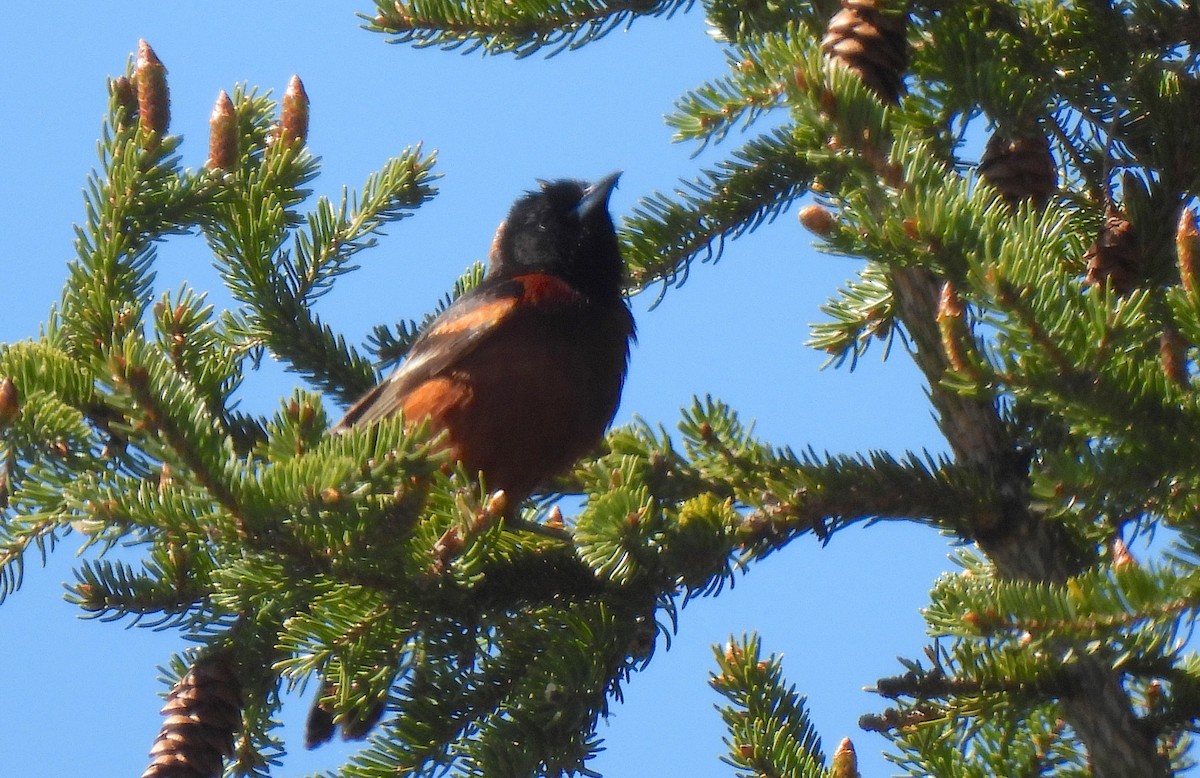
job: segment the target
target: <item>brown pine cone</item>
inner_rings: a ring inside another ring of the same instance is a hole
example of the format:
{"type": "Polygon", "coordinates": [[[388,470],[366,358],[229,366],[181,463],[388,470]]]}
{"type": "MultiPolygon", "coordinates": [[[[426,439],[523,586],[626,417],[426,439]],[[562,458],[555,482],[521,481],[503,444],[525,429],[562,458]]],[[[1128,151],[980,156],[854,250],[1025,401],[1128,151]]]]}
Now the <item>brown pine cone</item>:
{"type": "Polygon", "coordinates": [[[217,651],[200,657],[189,671],[172,689],[162,710],[165,719],[161,730],[150,751],[152,761],[141,778],[218,778],[222,775],[224,760],[233,753],[235,734],[241,725],[242,702],[240,686],[231,657],[225,651],[217,651]]]}
{"type": "Polygon", "coordinates": [[[829,22],[822,44],[822,49],[827,56],[842,63],[859,75],[863,82],[885,102],[896,103],[904,90],[903,75],[908,63],[905,16],[880,13],[874,0],[841,0],[842,8],[829,22]]]}
{"type": "Polygon", "coordinates": [[[1057,188],[1057,171],[1048,141],[1044,136],[1034,135],[1012,138],[998,131],[989,138],[978,168],[980,174],[1014,209],[1024,199],[1031,199],[1038,208],[1043,207],[1057,188]]]}
{"type": "Polygon", "coordinates": [[[1141,277],[1142,262],[1131,223],[1111,207],[1107,212],[1100,234],[1086,253],[1087,265],[1086,281],[1090,284],[1098,285],[1109,281],[1118,294],[1128,294],[1137,284],[1141,277]]]}

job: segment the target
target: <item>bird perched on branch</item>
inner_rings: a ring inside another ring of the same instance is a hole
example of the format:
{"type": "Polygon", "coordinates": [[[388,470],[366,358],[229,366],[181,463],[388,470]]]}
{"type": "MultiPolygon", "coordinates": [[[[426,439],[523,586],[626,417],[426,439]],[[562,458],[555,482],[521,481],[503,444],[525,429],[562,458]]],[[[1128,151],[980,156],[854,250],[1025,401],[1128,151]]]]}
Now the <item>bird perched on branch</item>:
{"type": "Polygon", "coordinates": [[[623,264],[607,203],[620,174],[614,174],[591,184],[570,180],[546,182],[516,201],[493,239],[488,273],[478,286],[454,302],[415,340],[403,364],[353,405],[333,431],[375,422],[398,412],[416,424],[427,417],[435,431],[445,431],[448,450],[470,473],[480,472],[489,491],[503,489],[511,505],[516,505],[543,483],[566,470],[598,443],[617,409],[635,326],[622,294],[623,264]]]}

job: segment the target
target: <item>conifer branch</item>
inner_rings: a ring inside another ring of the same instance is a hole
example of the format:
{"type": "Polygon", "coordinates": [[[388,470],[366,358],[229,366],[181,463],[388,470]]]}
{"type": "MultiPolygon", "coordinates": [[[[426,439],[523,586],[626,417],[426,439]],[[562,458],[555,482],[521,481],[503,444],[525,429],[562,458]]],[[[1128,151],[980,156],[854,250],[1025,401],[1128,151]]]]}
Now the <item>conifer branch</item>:
{"type": "Polygon", "coordinates": [[[744,637],[740,640],[730,642],[723,649],[714,648],[720,673],[713,675],[709,684],[729,701],[719,711],[730,733],[725,739],[730,754],[721,758],[744,775],[795,776],[815,777],[828,775],[820,740],[808,717],[804,697],[800,696],[794,685],[784,685],[780,661],[775,655],[762,660],[757,636],[744,637]]]}
{"type": "Polygon", "coordinates": [[[156,629],[175,627],[187,622],[190,613],[204,598],[206,591],[202,581],[164,577],[162,570],[151,569],[141,575],[126,563],[103,561],[85,562],[76,572],[76,583],[70,587],[68,599],[83,610],[89,616],[104,621],[112,621],[133,614],[133,624],[156,629]]]}
{"type": "MultiPolygon", "coordinates": [[[[1079,554],[1061,529],[1028,509],[1028,475],[1010,435],[992,405],[964,398],[937,388],[948,366],[937,342],[936,316],[939,281],[926,270],[914,268],[893,273],[899,316],[916,344],[915,359],[931,384],[931,398],[941,413],[940,426],[958,457],[997,478],[999,499],[993,521],[974,525],[972,533],[992,559],[1003,577],[1041,581],[1061,581],[1077,569],[1079,554]]],[[[1118,675],[1096,659],[1084,657],[1069,670],[1073,693],[1064,699],[1064,714],[1087,746],[1096,764],[1104,763],[1101,777],[1133,774],[1166,775],[1151,744],[1138,728],[1118,675]]]]}
{"type": "MultiPolygon", "coordinates": [[[[76,247],[77,259],[69,265],[70,276],[61,305],[61,330],[67,348],[78,358],[88,358],[102,352],[137,326],[147,305],[155,243],[166,234],[185,231],[202,221],[209,191],[199,179],[178,174],[178,158],[172,155],[180,139],[167,135],[146,148],[136,126],[106,126],[100,149],[103,171],[91,174],[86,191],[87,224],[77,230],[76,247]]],[[[120,110],[114,95],[113,112],[120,110]]]]}
{"type": "Polygon", "coordinates": [[[793,80],[782,80],[779,74],[784,73],[796,80],[803,80],[803,74],[810,70],[818,51],[815,41],[791,26],[785,31],[753,38],[730,49],[726,54],[729,75],[690,91],[676,102],[674,113],[667,116],[666,123],[677,131],[673,141],[697,140],[701,145],[697,153],[710,143],[719,143],[740,123],[746,127],[773,110],[785,105],[784,97],[799,90],[793,80]]]}
{"type": "Polygon", "coordinates": [[[730,159],[692,182],[686,182],[674,195],[654,194],[644,198],[621,228],[625,257],[631,280],[635,286],[644,286],[656,279],[678,284],[685,278],[689,264],[698,257],[711,262],[719,257],[724,239],[737,237],[775,218],[785,208],[806,192],[814,170],[806,158],[808,143],[800,140],[792,128],[784,128],[749,142],[730,159]]]}
{"type": "Polygon", "coordinates": [[[526,0],[500,9],[460,0],[376,0],[377,15],[368,22],[367,29],[391,35],[394,42],[409,43],[419,47],[434,46],[451,50],[465,46],[465,53],[481,48],[488,54],[511,53],[520,59],[550,47],[549,56],[582,46],[641,16],[668,16],[691,7],[695,0],[615,0],[606,3],[595,0],[526,0]]]}
{"type": "Polygon", "coordinates": [[[270,147],[259,165],[251,156],[244,178],[235,179],[240,185],[227,194],[226,203],[206,232],[220,259],[223,274],[234,295],[250,309],[245,319],[230,320],[246,349],[265,345],[297,371],[346,401],[362,393],[376,380],[373,366],[321,321],[308,305],[326,291],[334,278],[352,269],[348,262],[358,252],[374,244],[374,237],[386,224],[398,220],[433,195],[430,154],[422,158],[419,147],[391,160],[380,173],[370,176],[360,196],[344,196],[338,210],[323,198],[308,218],[309,232],[297,232],[294,252],[282,250],[288,224],[295,219],[288,210],[303,197],[298,185],[311,176],[312,159],[298,146],[283,147],[279,144],[270,147]],[[263,230],[264,217],[271,227],[263,230]]]}
{"type": "Polygon", "coordinates": [[[41,519],[34,521],[26,521],[14,532],[9,522],[0,523],[0,605],[11,594],[21,587],[24,575],[24,560],[26,552],[32,547],[36,547],[44,560],[47,554],[57,544],[58,538],[56,533],[64,528],[62,522],[55,519],[41,519]]]}
{"type": "Polygon", "coordinates": [[[185,468],[240,525],[244,522],[243,512],[226,476],[227,452],[225,448],[226,437],[217,422],[208,415],[191,386],[178,378],[172,369],[148,350],[140,348],[136,341],[129,340],[125,354],[113,357],[113,380],[117,389],[127,392],[139,408],[139,418],[152,437],[159,436],[185,468]]]}
{"type": "Polygon", "coordinates": [[[887,269],[876,263],[868,263],[860,272],[858,278],[847,282],[837,297],[832,298],[820,307],[829,319],[812,325],[810,339],[805,344],[829,354],[829,362],[835,366],[840,366],[848,360],[853,371],[859,357],[865,354],[873,339],[884,341],[885,357],[889,352],[895,333],[892,289],[887,282],[887,269]]]}
{"type": "Polygon", "coordinates": [[[320,199],[314,212],[307,216],[308,231],[297,232],[294,265],[288,265],[289,283],[301,305],[309,305],[330,289],[335,278],[353,269],[349,262],[358,252],[376,245],[376,238],[386,225],[404,218],[437,193],[431,182],[438,177],[430,172],[436,160],[436,152],[423,156],[419,146],[388,160],[382,169],[369,175],[360,193],[351,196],[345,190],[337,209],[325,198],[320,199]]]}
{"type": "Polygon", "coordinates": [[[900,460],[882,451],[863,456],[833,456],[777,450],[754,439],[731,408],[711,398],[696,402],[680,421],[685,453],[676,451],[674,441],[641,424],[612,431],[609,437],[610,453],[578,470],[578,488],[596,496],[575,524],[581,558],[603,578],[627,585],[643,577],[666,582],[683,576],[691,593],[717,592],[735,564],[744,564],[769,554],[810,531],[824,542],[834,532],[857,522],[887,519],[917,521],[961,532],[978,522],[994,520],[992,485],[973,468],[956,465],[939,457],[910,455],[900,460]],[[644,546],[650,537],[662,556],[647,556],[644,546]]]}
{"type": "Polygon", "coordinates": [[[43,343],[19,343],[0,348],[0,373],[6,377],[1,383],[10,388],[0,434],[0,602],[21,585],[26,552],[35,547],[44,560],[66,530],[74,513],[65,494],[82,473],[102,468],[96,432],[80,408],[92,404],[96,393],[88,374],[63,351],[43,343]]]}
{"type": "Polygon", "coordinates": [[[765,4],[722,3],[711,2],[706,4],[707,21],[712,25],[714,34],[721,40],[737,44],[743,44],[755,41],[757,37],[782,32],[790,28],[799,28],[799,37],[818,38],[823,25],[835,12],[839,5],[838,0],[783,0],[777,3],[765,4]]]}
{"type": "Polygon", "coordinates": [[[483,279],[486,269],[482,262],[475,262],[455,281],[450,291],[441,298],[433,309],[424,316],[420,322],[413,320],[398,323],[393,329],[385,325],[376,326],[369,338],[368,348],[375,355],[377,363],[384,368],[395,364],[402,360],[421,332],[443,311],[458,298],[478,285],[483,279]]]}
{"type": "MultiPolygon", "coordinates": [[[[952,367],[939,342],[938,321],[940,279],[928,269],[917,267],[892,267],[891,278],[897,315],[914,342],[914,358],[929,382],[931,398],[940,415],[939,424],[958,460],[965,466],[974,467],[997,483],[995,510],[980,517],[970,532],[995,562],[1001,577],[1059,582],[1079,568],[1079,554],[1072,539],[1028,506],[1028,471],[1015,442],[990,398],[978,399],[947,391],[942,379],[952,367]]],[[[1069,668],[1072,692],[1064,698],[1064,712],[1101,768],[1099,775],[1166,774],[1150,742],[1135,726],[1129,698],[1121,687],[1119,674],[1094,657],[1083,658],[1069,668]]],[[[879,166],[876,173],[883,181],[894,181],[895,169],[879,166]]],[[[874,218],[884,221],[887,215],[868,199],[874,218]]]]}

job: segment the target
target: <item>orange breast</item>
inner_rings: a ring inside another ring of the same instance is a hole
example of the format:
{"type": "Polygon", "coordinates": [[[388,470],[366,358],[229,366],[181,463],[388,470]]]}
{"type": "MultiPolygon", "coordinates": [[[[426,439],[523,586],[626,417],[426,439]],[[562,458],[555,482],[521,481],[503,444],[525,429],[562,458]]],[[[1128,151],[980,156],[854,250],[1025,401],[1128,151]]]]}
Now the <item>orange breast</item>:
{"type": "Polygon", "coordinates": [[[415,421],[428,416],[435,430],[446,431],[452,453],[470,472],[482,472],[488,490],[503,489],[515,500],[522,500],[539,485],[564,471],[597,444],[615,411],[625,370],[629,329],[627,312],[622,319],[597,328],[591,317],[560,313],[553,317],[531,316],[506,320],[503,336],[470,354],[446,374],[422,383],[407,395],[403,406],[407,417],[415,421]]]}

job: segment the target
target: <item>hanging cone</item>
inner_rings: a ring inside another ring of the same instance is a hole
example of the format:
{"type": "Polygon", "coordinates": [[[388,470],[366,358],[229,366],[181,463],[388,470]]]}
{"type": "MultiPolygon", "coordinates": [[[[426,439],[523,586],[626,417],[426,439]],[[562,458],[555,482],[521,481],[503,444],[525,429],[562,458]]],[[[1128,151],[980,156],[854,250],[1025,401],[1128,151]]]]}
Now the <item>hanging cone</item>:
{"type": "Polygon", "coordinates": [[[1086,253],[1087,265],[1086,279],[1089,284],[1098,285],[1110,282],[1114,290],[1121,295],[1128,294],[1136,285],[1140,277],[1141,259],[1131,223],[1118,212],[1109,207],[1100,234],[1086,253]]]}
{"type": "Polygon", "coordinates": [[[242,707],[240,687],[232,661],[227,652],[218,651],[200,657],[188,672],[172,689],[162,710],[166,720],[150,751],[152,761],[141,778],[218,778],[222,775],[224,759],[233,753],[235,732],[240,728],[242,707]]]}
{"type": "Polygon", "coordinates": [[[999,192],[1013,209],[1024,199],[1031,199],[1038,208],[1044,207],[1057,187],[1057,171],[1048,141],[1044,136],[1035,135],[1012,138],[997,131],[989,138],[978,168],[984,180],[999,192]]]}
{"type": "MultiPolygon", "coordinates": [[[[338,728],[332,700],[338,689],[332,682],[325,680],[320,693],[310,709],[306,722],[305,737],[305,747],[311,750],[329,741],[338,728]]],[[[341,737],[346,740],[360,740],[366,737],[382,718],[387,709],[386,700],[379,700],[363,711],[349,711],[340,722],[341,737]]]]}
{"type": "Polygon", "coordinates": [[[313,704],[306,720],[305,735],[305,745],[307,749],[311,750],[329,741],[333,736],[336,730],[335,718],[332,708],[322,703],[322,698],[326,695],[332,693],[333,686],[325,681],[321,693],[313,704]]]}
{"type": "Polygon", "coordinates": [[[827,56],[842,63],[859,75],[865,85],[877,94],[883,102],[896,103],[904,90],[903,74],[908,62],[905,31],[906,17],[901,14],[883,14],[877,9],[875,0],[841,0],[842,9],[831,18],[822,42],[822,49],[827,56]]]}

